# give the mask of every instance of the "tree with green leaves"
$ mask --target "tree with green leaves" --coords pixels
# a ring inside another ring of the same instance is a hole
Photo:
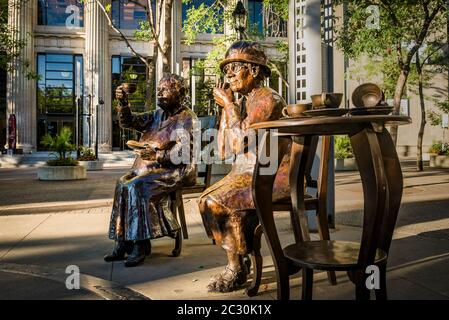
[[[416,52],[415,61],[416,81],[420,103],[421,116],[420,123],[420,127],[417,140],[417,154],[416,165],[417,171],[423,171],[423,153],[422,149],[425,129],[427,122],[427,102],[429,99],[425,95],[424,88],[430,85],[435,75],[444,72],[448,72],[448,63],[447,54],[444,53],[443,48],[447,45],[445,36],[440,35],[435,37],[435,42],[422,50]],[[435,101],[438,107],[444,106],[439,101]]]
[[[146,13],[146,19],[139,24],[139,29],[134,31],[134,37],[138,40],[148,41],[154,44],[155,49],[153,53],[152,59],[149,59],[135,50],[130,41],[121,30],[114,26],[110,15],[111,11],[111,4],[103,0],[95,0],[98,5],[105,16],[111,29],[118,34],[125,43],[133,55],[137,57],[140,61],[146,65],[148,72],[148,86],[150,90],[149,98],[151,104],[155,99],[155,93],[156,79],[155,75],[156,63],[158,56],[162,59],[162,72],[170,72],[171,59],[170,61],[172,43],[171,34],[172,10],[174,0],[148,0],[144,1],[132,0],[128,1],[144,9]]]
[[[30,0],[14,0],[16,1],[1,0],[0,3],[0,68],[7,71],[11,71],[17,67],[17,64],[25,65],[26,77],[36,79],[37,75],[34,71],[29,69],[30,61],[21,61],[21,54],[22,50],[26,45],[26,41],[16,36],[20,32],[8,24],[8,15],[13,5],[14,6],[24,6]]]
[[[402,97],[410,72],[413,58],[425,42],[436,32],[443,32],[438,29],[439,22],[445,20],[447,15],[446,0],[406,0],[402,1],[388,0],[362,0],[358,1],[336,0],[333,5],[346,5],[347,9],[345,13],[344,22],[336,31],[336,38],[337,46],[342,49],[349,58],[354,59],[363,56],[382,56],[395,52],[397,66],[399,70],[399,74],[397,78],[393,97],[394,101],[394,114],[398,114]],[[397,126],[393,126],[390,131],[395,145],[397,141]]]
[[[235,29],[235,24],[232,14],[235,7],[236,0],[217,0],[209,5],[202,3],[198,6],[194,6],[191,0],[182,0],[184,4],[191,4],[190,8],[187,11],[187,19],[184,24],[183,28],[186,38],[186,44],[190,45],[195,42],[198,34],[208,32],[215,34],[222,33],[213,38],[213,48],[208,54],[206,59],[196,67],[208,67],[213,69],[216,74],[222,74],[218,64],[224,57],[225,52],[231,43],[237,40],[237,36],[234,32],[224,33],[225,24],[229,30]],[[265,39],[268,36],[279,36],[279,25],[288,19],[288,0],[264,0],[263,5],[264,15],[266,28],[262,34],[256,26],[249,26],[245,32],[245,38],[249,40],[258,41]],[[268,63],[271,69],[288,85],[286,72],[281,67],[288,62],[288,42],[279,40],[276,44],[276,48],[280,54],[277,58],[273,57],[269,57]]]

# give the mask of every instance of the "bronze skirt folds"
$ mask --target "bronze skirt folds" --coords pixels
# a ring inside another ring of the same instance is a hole
[[[109,232],[109,238],[121,241],[138,241],[159,238],[165,236],[174,237],[180,227],[171,210],[171,200],[169,194],[174,191],[180,188],[184,185],[182,177],[188,176],[188,166],[168,168],[155,164],[145,170],[134,170],[120,178],[116,185],[113,206],[111,216]]]

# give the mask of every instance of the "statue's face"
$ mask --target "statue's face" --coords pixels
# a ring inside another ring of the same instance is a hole
[[[224,66],[223,70],[229,82],[231,90],[242,94],[246,94],[252,90],[254,86],[255,82],[253,75],[250,71],[250,64],[245,63],[241,62],[232,62]]]
[[[171,80],[168,78],[163,78],[159,83],[157,90],[157,102],[158,106],[167,111],[171,111],[175,109],[180,106],[180,100],[181,94],[179,89],[177,85],[176,86],[176,81]]]

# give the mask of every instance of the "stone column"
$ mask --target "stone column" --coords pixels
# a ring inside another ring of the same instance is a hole
[[[15,113],[17,121],[17,148],[23,149],[25,153],[36,149],[36,81],[27,77],[30,72],[35,73],[35,67],[34,40],[33,36],[34,16],[36,12],[36,0],[25,1],[17,0],[9,0],[8,5],[8,25],[12,32],[13,41],[26,44],[20,49],[16,49],[18,54],[12,62],[12,70],[8,72],[7,83],[7,121],[10,115]]]
[[[174,1],[172,9],[172,38],[171,61],[171,72],[176,74],[181,75],[182,71],[181,45],[182,31],[182,1]]]
[[[294,58],[289,60],[289,81],[290,85],[289,92],[289,103],[303,103],[310,102],[310,96],[332,88],[331,77],[327,74],[328,68],[333,68],[331,57],[324,57],[322,43],[331,39],[326,38],[322,39],[321,12],[322,0],[295,0],[289,2],[289,22],[288,35],[290,52],[289,56]],[[328,215],[334,216],[335,199],[334,192],[333,144],[331,144],[331,151],[328,176]],[[317,175],[319,163],[319,156],[317,155],[313,166],[312,173],[313,178]],[[316,225],[314,217],[309,216],[309,224],[313,229]],[[323,3],[327,9],[331,4],[331,0],[324,0]],[[330,19],[331,12],[327,11],[325,19]],[[321,150],[321,144],[319,144],[317,151]],[[329,27],[325,27],[325,31],[329,31]]]
[[[87,0],[85,6],[85,28],[86,32],[85,49],[85,97],[92,96],[92,106],[89,105],[89,98],[85,99],[85,112],[90,109],[93,115],[91,119],[91,133],[89,138],[85,136],[89,133],[84,132],[84,141],[88,141],[91,147],[95,147],[96,131],[98,125],[98,148],[100,152],[110,152],[112,144],[112,117],[111,94],[111,58],[109,54],[109,26],[103,12],[95,0]],[[96,112],[97,104],[99,112],[97,117]],[[100,100],[104,101],[103,105],[99,104]],[[95,121],[98,117],[98,123]]]

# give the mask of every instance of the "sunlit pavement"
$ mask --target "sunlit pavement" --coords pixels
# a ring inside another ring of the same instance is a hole
[[[185,240],[181,256],[175,258],[170,256],[175,241],[167,237],[152,241],[152,253],[141,267],[126,269],[121,262],[112,264],[103,262],[103,255],[112,249],[114,243],[107,238],[108,223],[115,180],[125,172],[127,168],[109,168],[100,172],[88,172],[88,180],[67,182],[45,182],[36,180],[36,169],[0,169],[0,299],[139,299],[146,295],[149,299],[276,299],[276,285],[274,269],[265,244],[263,244],[264,272],[260,293],[256,297],[248,298],[243,289],[228,294],[208,293],[206,287],[210,276],[220,271],[227,262],[222,249],[213,245],[205,235],[197,205],[197,196],[186,197],[184,201],[190,239]],[[449,299],[449,180],[449,171],[427,169],[422,173],[416,173],[411,163],[403,163],[405,188],[402,205],[389,260],[388,286],[390,299]],[[330,236],[334,239],[358,240],[360,236],[361,209],[363,204],[360,181],[357,172],[337,173],[336,180],[336,228]],[[318,273],[315,278],[314,299],[354,299],[354,288],[344,273],[339,273],[339,285],[333,287],[328,284],[324,273]],[[276,213],[277,225],[281,240],[285,244],[292,241],[288,213]],[[79,290],[67,290],[65,269],[71,265],[78,266],[81,273],[81,285]],[[300,279],[297,275],[291,277],[292,299],[300,299]]]

